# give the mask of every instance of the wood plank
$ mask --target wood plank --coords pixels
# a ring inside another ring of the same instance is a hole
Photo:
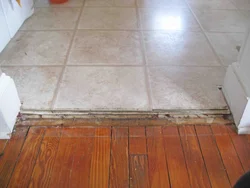
[[[145,127],[129,127],[129,153],[132,154],[145,154],[147,153],[146,146],[146,140],[145,131]]]
[[[182,144],[185,157],[191,185],[191,187],[196,188],[198,188],[211,187],[210,183],[203,158],[200,149],[198,141],[196,135],[195,131],[194,126],[181,126],[183,127],[179,127],[179,130]]]
[[[215,141],[211,131],[210,126],[195,126],[202,153],[206,166],[210,180],[212,187],[217,188],[224,188],[231,187],[228,177],[226,172],[220,155]]]
[[[111,188],[113,187],[115,188],[119,187],[120,188],[124,188],[129,187],[129,169],[128,162],[129,164],[128,153],[128,127],[123,127],[119,128],[112,128],[111,155],[110,176],[110,180],[109,180]]]
[[[146,155],[131,155],[130,158],[130,187],[135,188],[148,188],[150,187],[149,184],[148,160]]]
[[[227,128],[224,126],[211,126],[212,130],[216,140],[217,145],[219,149],[223,162],[228,174],[230,182],[232,186],[234,185],[241,175],[243,175],[244,171],[241,164],[239,159],[232,142],[230,136],[228,135]]]
[[[147,139],[148,157],[149,173],[149,177],[150,187],[165,188],[170,187],[169,182],[168,171],[164,149],[164,145],[162,135],[161,127],[147,127],[146,129]]]
[[[165,150],[170,178],[170,181],[171,187],[186,188],[190,187],[190,184],[189,177],[186,165],[180,138],[178,130],[179,129],[175,126],[170,126],[166,127],[163,127],[164,142]],[[181,176],[181,180],[180,182],[180,178]]]
[[[61,132],[61,128],[47,128],[44,135],[44,138],[41,145],[40,152],[37,158],[31,178],[30,182],[29,187],[48,187],[51,176],[51,174],[54,164],[57,151],[59,143]]]
[[[89,187],[89,181],[90,171],[91,159],[93,147],[94,140],[95,128],[82,128],[80,131],[80,135],[75,141],[77,145],[75,155],[74,153],[73,159],[72,172],[71,174],[69,183],[70,187]]]
[[[227,126],[228,131],[232,140],[234,146],[236,150],[243,167],[245,171],[246,172],[250,170],[250,144],[248,144],[248,140],[246,135],[238,135],[235,130],[232,126]]]
[[[246,135],[249,145],[250,143],[250,135]]]
[[[73,159],[74,153],[75,155],[76,145],[77,147],[76,142],[80,129],[81,128],[67,128],[67,127],[62,129],[62,131],[58,149],[53,169],[51,173],[51,180],[49,186],[50,187],[70,187],[69,183],[70,181],[70,175],[72,171]]]
[[[96,128],[95,133],[95,137],[91,161],[90,180],[90,187],[99,187],[106,188],[110,185],[108,185],[109,177],[110,155],[110,150],[111,134],[110,128]]]
[[[7,187],[28,187],[33,170],[39,151],[42,139],[45,131],[45,127],[32,127],[30,128],[23,147],[18,161],[15,167],[15,169],[12,175],[9,186]]]
[[[24,142],[25,140],[28,129],[28,127],[25,127],[21,128],[16,128],[16,130],[12,135],[11,139],[8,142],[4,151],[4,153],[0,158],[0,183],[1,187],[7,187],[8,184],[12,173],[19,156],[20,153]]]
[[[4,150],[8,140],[4,139],[1,139],[0,142],[0,155],[4,153],[3,152]]]

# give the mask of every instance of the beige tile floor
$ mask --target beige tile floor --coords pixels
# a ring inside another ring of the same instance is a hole
[[[242,45],[244,33],[248,26],[248,20],[250,13],[250,0],[95,0],[71,0],[67,3],[62,5],[51,5],[45,0],[37,0],[35,4],[35,14],[24,23],[20,30],[6,48],[0,55],[0,65],[3,71],[14,78],[23,104],[22,109],[27,110],[100,110],[139,111],[189,109],[227,109],[226,103],[221,92],[218,87],[222,85],[227,66],[237,61],[238,47]]]

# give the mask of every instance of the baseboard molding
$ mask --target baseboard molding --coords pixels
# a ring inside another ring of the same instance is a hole
[[[250,134],[250,127],[245,127],[243,128],[238,128],[238,134]]]
[[[224,81],[223,90],[225,96],[232,113],[235,123],[238,129],[238,133],[241,134],[250,134],[250,103],[249,98],[250,94],[248,90],[247,89],[244,79],[243,80],[244,75],[242,71],[240,70],[239,65],[238,63],[234,63],[230,66],[229,66],[227,71],[226,76]]]
[[[0,139],[9,139],[11,136],[11,134],[15,124],[17,116],[20,110],[21,105],[13,79],[3,73],[2,73],[0,77]]]

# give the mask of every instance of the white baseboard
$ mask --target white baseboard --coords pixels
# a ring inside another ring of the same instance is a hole
[[[21,105],[15,85],[13,79],[3,73],[2,73],[0,77],[0,139],[9,139],[10,137],[16,121],[16,118],[20,110]]]
[[[229,65],[224,82],[223,89],[225,96],[232,113],[236,125],[238,129],[238,133],[241,134],[250,134],[250,102],[249,98],[250,94],[246,86],[244,79],[243,80],[244,75],[241,71],[238,63],[233,63],[230,67]]]
[[[250,127],[246,127],[244,128],[238,128],[238,134],[250,134]]]

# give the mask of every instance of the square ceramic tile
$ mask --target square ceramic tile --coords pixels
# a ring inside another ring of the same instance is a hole
[[[202,26],[205,30],[205,31],[220,32],[245,32],[247,28],[248,23],[244,16],[239,13],[238,11],[234,10],[201,10],[195,9],[195,13]]]
[[[18,93],[22,102],[22,109],[49,109],[52,102],[54,93],[62,68],[60,67],[2,67],[3,72],[12,77],[14,80],[17,87]]]
[[[34,15],[33,15],[28,19],[25,22],[21,28],[21,30],[49,30],[70,29],[74,29],[76,24],[76,22],[80,12],[80,8],[36,8],[35,11]]]
[[[138,7],[145,7],[150,8],[157,7],[161,8],[162,7],[179,7],[186,8],[187,6],[187,5],[184,0],[137,0],[137,3]]]
[[[198,32],[176,32],[154,31],[148,31],[144,32],[145,54],[146,54],[147,64],[152,65],[184,65],[213,66],[218,66],[220,65],[213,51],[205,37],[202,33]]]
[[[143,64],[142,49],[140,42],[140,36],[139,32],[133,31],[91,31],[79,30],[76,35],[71,50],[68,64]]]
[[[153,67],[149,68],[149,78],[151,87],[152,95],[153,109],[215,109],[223,109],[227,108],[227,106],[221,91],[216,87],[222,84],[225,75],[224,69],[216,67],[217,68],[201,67],[174,67]]]
[[[147,92],[145,82],[144,71],[144,67],[67,67],[60,87],[55,106],[55,109],[64,109],[101,110],[149,110]]]
[[[249,10],[250,10],[250,1],[248,0],[232,0],[232,1],[238,9]]]
[[[157,30],[176,31],[181,30],[196,31],[200,31],[200,28],[197,22],[190,11],[188,9],[178,8],[140,8],[139,11],[140,19],[142,27],[142,29],[147,30]]]
[[[79,29],[137,29],[138,27],[136,12],[135,8],[101,8],[97,7],[95,8],[84,8],[81,17],[80,22],[78,26]]]
[[[91,6],[96,7],[100,6],[107,7],[117,6],[118,7],[122,6],[127,7],[135,7],[135,0],[86,0],[85,5],[86,6]]]
[[[35,5],[35,7],[80,7],[84,5],[84,0],[70,0],[64,3],[60,4],[50,4],[50,0],[36,0]]]
[[[230,0],[187,0],[187,2],[192,8],[203,9],[237,9],[234,5]]]
[[[248,21],[250,18],[250,10],[242,10],[240,11],[243,16],[244,14],[244,16]]]
[[[240,11],[243,16],[248,20],[250,20],[250,10],[244,10]],[[247,27],[249,30],[250,26],[250,22],[248,21],[246,25],[246,29]]]
[[[245,34],[241,33],[207,33],[208,36],[216,52],[219,56],[224,65],[229,65],[237,61],[237,60],[239,53],[239,48],[240,46],[241,48],[244,37]]]
[[[72,36],[73,36],[73,32],[67,31],[47,31],[45,32],[41,31],[29,32],[25,32],[19,31],[15,36],[0,55],[0,63],[6,65],[48,65],[63,64],[66,58],[66,54],[68,50]]]

